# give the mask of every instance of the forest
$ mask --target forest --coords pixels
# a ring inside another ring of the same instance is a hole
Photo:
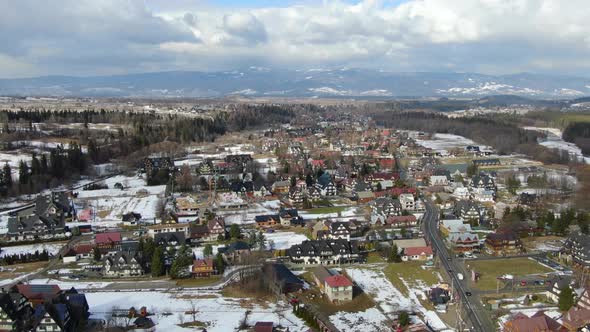
[[[547,148],[538,144],[537,139],[544,137],[542,133],[524,130],[511,123],[486,117],[451,119],[441,114],[421,112],[399,112],[375,111],[370,114],[377,125],[420,131],[455,134],[469,138],[477,142],[481,142],[491,146],[501,154],[520,153],[527,155],[533,159],[548,163],[568,164],[573,162],[567,153]]]

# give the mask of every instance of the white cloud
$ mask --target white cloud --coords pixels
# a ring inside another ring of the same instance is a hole
[[[24,56],[23,60],[41,70],[46,66],[62,71],[80,70],[84,73],[94,73],[152,69],[190,69],[205,70],[234,68],[238,66],[263,65],[300,67],[349,66],[369,67],[400,71],[483,71],[489,73],[535,71],[586,74],[590,73],[590,11],[585,0],[411,0],[394,7],[384,1],[368,0],[353,4],[336,1],[311,1],[283,7],[249,8],[216,7],[202,2],[190,2],[190,9],[185,1],[171,2],[154,12],[142,1],[70,1],[57,6],[30,1],[9,2],[0,15],[0,51],[11,56]]]

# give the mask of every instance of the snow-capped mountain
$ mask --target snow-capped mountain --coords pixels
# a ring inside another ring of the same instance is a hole
[[[251,96],[312,97],[380,98],[395,97],[475,97],[503,94],[516,95],[537,98],[574,98],[590,95],[590,79],[577,77],[522,74],[495,76],[472,73],[397,73],[380,70],[358,69],[330,69],[284,70],[256,67],[252,67],[241,70],[214,72],[193,72],[187,71],[165,72],[111,76],[76,77],[54,76],[20,79],[0,79],[0,95],[65,96],[152,97],[219,97],[233,95]]]

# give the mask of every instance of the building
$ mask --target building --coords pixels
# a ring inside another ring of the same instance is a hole
[[[161,224],[157,225],[149,226],[148,231],[148,236],[155,239],[155,235],[159,233],[175,233],[180,232],[184,233],[185,238],[189,238],[191,234],[191,225],[188,223],[170,223],[166,224]]]
[[[423,246],[421,247],[412,247],[404,248],[401,257],[403,261],[425,261],[433,259],[433,249],[429,246]]]
[[[483,189],[494,192],[496,191],[496,185],[494,179],[490,176],[486,174],[484,175],[476,175],[472,177],[469,186],[472,188]]]
[[[471,252],[475,250],[479,250],[480,246],[480,240],[477,234],[473,233],[465,232],[467,233],[454,234],[448,235],[447,239],[451,245],[452,249],[456,252],[464,253],[467,252]]]
[[[569,236],[560,252],[560,258],[570,263],[583,267],[590,267],[590,237],[579,232],[572,232]]]
[[[261,228],[271,228],[275,226],[280,225],[280,216],[278,215],[258,215],[260,216],[255,216],[256,227]]]
[[[405,193],[399,195],[398,199],[400,203],[403,210],[407,210],[411,211],[415,210],[415,202],[414,195],[412,194]]]
[[[162,169],[169,171],[174,171],[174,164],[170,157],[150,157],[144,159],[143,166],[143,171],[147,174],[153,174],[157,172]]]
[[[529,317],[519,312],[504,324],[503,329],[504,332],[567,332],[567,329],[555,320],[546,315],[541,310]]]
[[[103,264],[102,270],[102,274],[106,277],[127,277],[140,276],[144,274],[144,270],[140,263],[140,258],[139,254],[132,254],[124,251],[120,251],[115,253],[114,255],[104,257],[102,262]]]
[[[32,321],[33,331],[70,331],[70,314],[66,305],[60,303],[56,304],[50,303],[39,305],[36,306],[33,314]]]
[[[213,260],[211,259],[197,259],[193,261],[191,272],[194,277],[209,277],[213,274],[215,273],[215,269]]]
[[[487,220],[487,213],[486,208],[479,204],[479,203],[468,200],[462,200],[456,202],[454,207],[453,212],[455,216],[471,223],[474,225],[478,225]]]
[[[325,265],[349,263],[356,262],[359,260],[360,256],[356,243],[340,239],[335,240],[321,240],[305,241],[288,249],[286,253],[292,262],[298,264],[321,264]]]
[[[209,239],[212,240],[216,240],[220,238],[224,239],[226,234],[225,225],[225,221],[222,217],[218,217],[213,219],[208,222],[207,226],[209,233]]]
[[[283,264],[274,263],[270,263],[263,266],[263,274],[269,284],[270,287],[273,291],[277,295],[290,293],[297,292],[303,289],[305,283],[295,275]]]
[[[281,208],[279,211],[279,216],[280,222],[282,226],[287,226],[304,225],[305,223],[302,217],[299,216],[298,211],[297,209],[287,209]]]
[[[186,244],[186,240],[185,236],[183,232],[172,232],[168,233],[159,233],[155,234],[154,239],[154,243],[165,248],[177,248],[185,244]]]
[[[474,160],[473,159],[472,164],[478,167],[486,167],[497,166],[501,165],[501,164],[500,160],[496,158],[491,158],[493,159],[482,159]]]
[[[96,246],[100,249],[115,249],[119,248],[122,240],[120,232],[109,232],[105,233],[97,233],[94,241]]]
[[[343,275],[332,275],[324,279],[324,285],[325,293],[330,301],[338,303],[342,302],[351,301],[353,298],[353,284],[348,278]]]
[[[429,185],[432,186],[447,186],[449,183],[447,176],[441,175],[432,175],[431,177],[430,175],[430,180]]]
[[[65,222],[63,214],[57,215],[39,215],[35,214],[24,217],[10,216],[8,222],[8,230],[6,236],[6,240],[9,242],[15,242],[65,239],[68,237],[65,231]]]
[[[505,232],[501,233],[492,233],[487,235],[485,242],[485,246],[488,251],[493,255],[499,256],[502,255],[502,256],[518,254],[522,251],[522,244],[519,237],[516,233],[512,232]]]

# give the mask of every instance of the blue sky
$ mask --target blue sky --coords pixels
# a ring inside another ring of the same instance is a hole
[[[0,77],[21,77],[56,74],[75,75],[104,75],[171,70],[227,70],[252,66],[299,69],[345,67],[369,68],[396,71],[478,72],[489,74],[503,74],[521,72],[590,75],[590,11],[586,0],[373,0],[351,1],[347,0],[295,1],[254,0],[250,1],[228,0],[62,0],[59,5],[36,0],[3,1],[0,13]]]

